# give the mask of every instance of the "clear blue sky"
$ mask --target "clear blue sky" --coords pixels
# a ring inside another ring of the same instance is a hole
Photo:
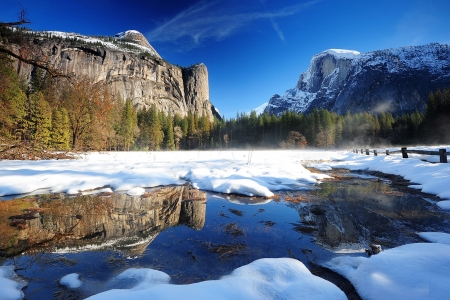
[[[395,47],[418,45],[434,42],[450,44],[450,0],[322,0],[314,1],[292,0],[220,0],[216,1],[134,0],[123,1],[109,0],[75,0],[71,1],[51,0],[1,0],[0,21],[15,21],[21,5],[27,10],[33,30],[54,30],[75,32],[88,35],[112,35],[125,30],[133,29],[142,32],[163,58],[172,63],[185,66],[201,62],[205,63],[209,71],[210,101],[228,118],[236,116],[236,112],[247,112],[268,101],[274,93],[281,94],[296,85],[299,75],[306,70],[313,55],[330,48],[350,49],[362,52]]]

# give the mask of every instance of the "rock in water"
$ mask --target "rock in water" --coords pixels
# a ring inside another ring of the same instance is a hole
[[[366,249],[365,251],[370,258],[372,255],[379,254],[382,250],[381,246],[377,244],[371,244],[369,249]]]

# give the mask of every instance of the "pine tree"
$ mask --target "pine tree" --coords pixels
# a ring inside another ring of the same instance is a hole
[[[22,88],[18,77],[12,66],[11,60],[3,54],[0,54],[0,141],[4,142],[7,141],[11,141],[15,139],[20,139],[26,126],[25,118],[27,114],[27,98]]]
[[[147,121],[149,126],[148,129],[149,146],[151,150],[160,150],[162,144],[164,139],[164,133],[163,133],[158,111],[155,105],[152,105],[151,109],[149,110],[148,119]]]
[[[29,89],[29,94],[37,93],[42,91],[44,89],[45,83],[45,72],[42,68],[35,67],[31,73],[31,77]]]
[[[50,145],[51,137],[52,115],[51,110],[49,104],[45,100],[42,92],[38,92],[30,95],[31,110],[30,115],[30,127],[31,137],[34,143],[41,147],[46,148]]]
[[[174,133],[173,120],[170,116],[168,120],[167,132],[165,135],[166,142],[166,146],[165,144],[167,150],[173,150],[177,149],[175,147]]]
[[[52,122],[51,141],[51,145],[53,149],[60,150],[70,150],[70,132],[69,117],[66,108],[54,108],[52,114]]]
[[[119,130],[119,134],[121,135],[124,145],[124,149],[129,150],[131,145],[133,145],[137,131],[137,127],[138,123],[137,115],[132,103],[131,99],[127,99],[123,108],[121,119],[121,125]]]

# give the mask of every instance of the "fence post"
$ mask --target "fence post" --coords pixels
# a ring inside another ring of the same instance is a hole
[[[402,147],[401,150],[402,154],[402,158],[408,158],[407,149],[407,147]]]
[[[374,156],[378,156],[377,151],[378,150],[374,149]]]
[[[368,154],[369,156],[369,149],[367,149],[365,151],[367,156]]]
[[[447,163],[447,158],[446,149],[439,149],[440,161],[440,163]]]
[[[388,148],[386,151],[386,155],[390,155]]]

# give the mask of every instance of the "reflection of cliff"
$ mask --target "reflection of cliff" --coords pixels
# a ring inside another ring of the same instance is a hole
[[[419,231],[426,231],[430,223],[443,218],[437,214],[439,213],[429,209],[430,204],[419,196],[404,194],[395,190],[389,185],[377,180],[351,179],[347,180],[323,183],[317,191],[312,195],[310,204],[299,207],[299,213],[301,220],[301,224],[295,224],[295,230],[304,233],[313,233],[317,242],[326,247],[334,249],[351,245],[364,247],[374,243],[390,247],[394,247],[409,242],[417,242],[414,232]],[[401,235],[408,240],[401,241],[399,237],[399,231],[411,231],[411,236]]]
[[[17,242],[13,251],[5,249],[1,252],[20,252],[36,244],[50,241],[51,246],[58,248],[62,251],[73,251],[89,248],[101,249],[108,248],[126,250],[132,253],[143,252],[147,245],[151,243],[158,233],[167,228],[179,224],[183,224],[199,230],[204,226],[206,211],[206,194],[197,190],[192,190],[187,185],[157,189],[138,197],[128,196],[124,194],[115,194],[95,196],[85,196],[57,199],[36,199],[36,208],[29,210],[24,214],[10,217],[10,226],[17,227],[16,236]]]

